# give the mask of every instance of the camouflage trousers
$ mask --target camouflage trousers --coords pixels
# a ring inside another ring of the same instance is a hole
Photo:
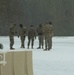
[[[14,42],[14,36],[9,36],[10,42],[10,48],[13,48]]]
[[[52,37],[48,37],[50,38],[45,38],[45,49],[51,49],[52,47]]]
[[[41,49],[41,45],[43,49],[44,43],[44,39],[43,35],[38,35],[39,42],[39,46]]]
[[[34,38],[28,38],[28,48],[30,46],[30,42],[31,44],[32,49],[34,45]]]
[[[25,44],[24,46],[25,36],[20,36],[21,42],[21,48],[24,48]]]

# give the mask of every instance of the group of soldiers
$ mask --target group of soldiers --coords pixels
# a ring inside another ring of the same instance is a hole
[[[50,50],[52,47],[52,41],[53,31],[53,27],[52,22],[47,22],[47,23],[43,25],[42,24],[38,24],[40,25],[35,29],[33,25],[31,25],[29,29],[28,29],[21,24],[19,25],[19,29],[20,28],[18,33],[18,37],[20,37],[21,43],[21,48],[25,48],[25,39],[27,35],[28,37],[28,41],[27,46],[28,50],[31,43],[31,47],[33,50],[34,42],[35,38],[36,40],[36,35],[38,35],[39,45],[40,46],[36,49],[42,49],[40,48],[44,49],[44,51]],[[14,50],[13,46],[14,44],[14,35],[16,31],[15,32],[16,28],[15,30],[16,26],[16,24],[14,24],[10,26],[9,39],[10,37],[10,49],[13,49]],[[45,41],[45,50],[44,47],[44,39]]]

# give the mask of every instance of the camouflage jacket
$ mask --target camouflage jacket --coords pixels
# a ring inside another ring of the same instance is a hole
[[[38,35],[43,35],[44,34],[43,27],[38,27],[37,30]]]
[[[48,24],[47,24],[45,25],[44,26],[44,34],[46,38],[52,37],[53,27]]]
[[[15,28],[13,25],[11,27],[10,25],[10,29],[9,36],[12,36],[13,37],[15,32]]]
[[[35,31],[33,27],[31,27],[28,31],[28,38],[32,38],[36,37],[36,35]]]
[[[19,32],[19,36],[25,36],[26,34],[26,27],[22,27],[24,28],[20,28]]]

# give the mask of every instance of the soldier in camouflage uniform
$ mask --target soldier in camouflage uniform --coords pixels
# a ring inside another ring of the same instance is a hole
[[[15,28],[16,24],[14,24],[10,26],[9,38],[10,40],[10,49],[15,49],[13,48],[14,42],[14,38]]]
[[[52,22],[50,22],[48,23],[46,23],[44,27],[44,31],[45,41],[45,50],[50,50],[52,45],[51,46],[52,40],[51,42],[53,28],[52,27],[51,25],[50,27],[50,23],[52,24]]]
[[[52,43],[53,31],[53,27],[52,22],[49,22],[50,26],[50,31],[51,35],[50,40],[50,49],[52,49]]]
[[[36,49],[40,49],[42,45],[42,49],[43,49],[44,43],[44,34],[43,36],[44,33],[42,25],[40,24],[38,28],[37,29],[38,36],[39,42],[39,47]]]
[[[19,34],[18,38],[20,35],[21,43],[21,48],[25,48],[24,44],[26,33],[26,27],[22,27],[24,26],[22,24],[18,25],[20,26]]]
[[[28,33],[28,48],[29,50],[30,43],[31,41],[31,47],[33,50],[34,43],[34,39],[36,39],[36,35],[33,25],[31,25],[29,30]]]

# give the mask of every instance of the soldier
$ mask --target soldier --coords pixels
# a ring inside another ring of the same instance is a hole
[[[39,42],[39,47],[36,49],[40,49],[42,45],[42,49],[43,49],[44,43],[43,39],[44,39],[43,33],[44,35],[43,30],[43,28],[41,24],[40,24],[38,28],[37,29],[38,36]]]
[[[15,49],[13,48],[14,42],[14,38],[15,28],[16,24],[14,24],[10,26],[9,38],[10,40],[10,49]]]
[[[44,27],[44,31],[45,41],[45,50],[50,50],[52,45],[50,44],[52,43],[51,40],[52,36],[52,32],[53,28],[49,25],[53,23],[52,22],[48,22],[50,23],[46,23]]]
[[[25,48],[24,45],[25,38],[26,34],[26,27],[22,27],[24,26],[21,24],[19,25],[20,29],[19,31],[19,35],[18,38],[20,35],[21,43],[21,48]]]
[[[50,26],[50,36],[51,34],[50,41],[50,49],[52,49],[52,43],[53,31],[53,27],[52,22],[49,22]]]
[[[33,25],[31,25],[29,30],[28,33],[28,48],[29,50],[30,42],[33,42],[31,43],[31,47],[33,50],[34,43],[34,39],[36,39],[36,35]]]

